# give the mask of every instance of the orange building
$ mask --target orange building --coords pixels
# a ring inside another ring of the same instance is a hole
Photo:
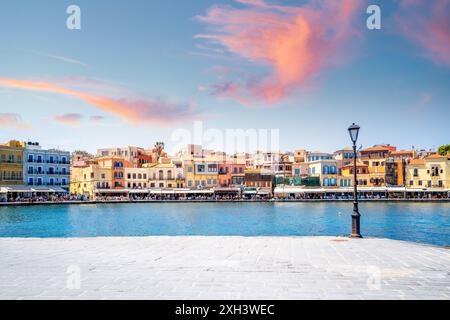
[[[101,157],[96,159],[100,167],[109,169],[111,170],[112,184],[112,189],[125,189],[125,177],[124,168],[131,168],[134,166],[128,161],[121,157],[117,157],[113,156],[114,157]]]

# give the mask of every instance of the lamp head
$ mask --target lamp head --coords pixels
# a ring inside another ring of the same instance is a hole
[[[360,127],[354,123],[348,128],[348,129],[351,140],[352,140],[353,144],[356,144],[356,142],[358,138]]]

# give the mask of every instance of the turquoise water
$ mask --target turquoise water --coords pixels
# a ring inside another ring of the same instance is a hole
[[[307,236],[346,235],[350,233],[352,203],[346,203],[154,203],[36,206],[0,207],[0,237],[75,237],[120,236],[174,235],[208,235],[277,236]],[[362,216],[361,228],[364,236],[389,238],[441,245],[450,245],[450,203],[361,203],[360,208]]]

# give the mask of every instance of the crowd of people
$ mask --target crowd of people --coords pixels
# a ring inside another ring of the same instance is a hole
[[[353,194],[349,193],[342,194],[328,193],[307,193],[285,196],[275,196],[251,194],[252,195],[232,193],[234,194],[142,194],[124,195],[120,196],[116,195],[105,195],[93,197],[89,197],[84,195],[47,195],[36,195],[9,197],[0,198],[0,202],[21,203],[51,203],[74,202],[88,202],[92,201],[99,202],[106,202],[111,201],[118,202],[173,201],[293,201],[324,200],[339,200],[348,201],[353,200]],[[363,193],[358,195],[359,200],[429,200],[450,199],[449,193],[442,192],[433,194],[429,193],[405,194],[401,193],[394,194],[376,193]]]

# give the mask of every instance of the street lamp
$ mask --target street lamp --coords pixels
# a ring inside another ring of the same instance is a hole
[[[357,184],[358,186],[357,177],[357,160],[356,143],[358,138],[360,127],[354,123],[348,128],[351,139],[353,143],[353,154],[354,164],[353,168],[354,178],[354,206],[352,216],[352,231],[351,238],[362,238],[360,231],[360,215],[358,207],[358,197]]]

